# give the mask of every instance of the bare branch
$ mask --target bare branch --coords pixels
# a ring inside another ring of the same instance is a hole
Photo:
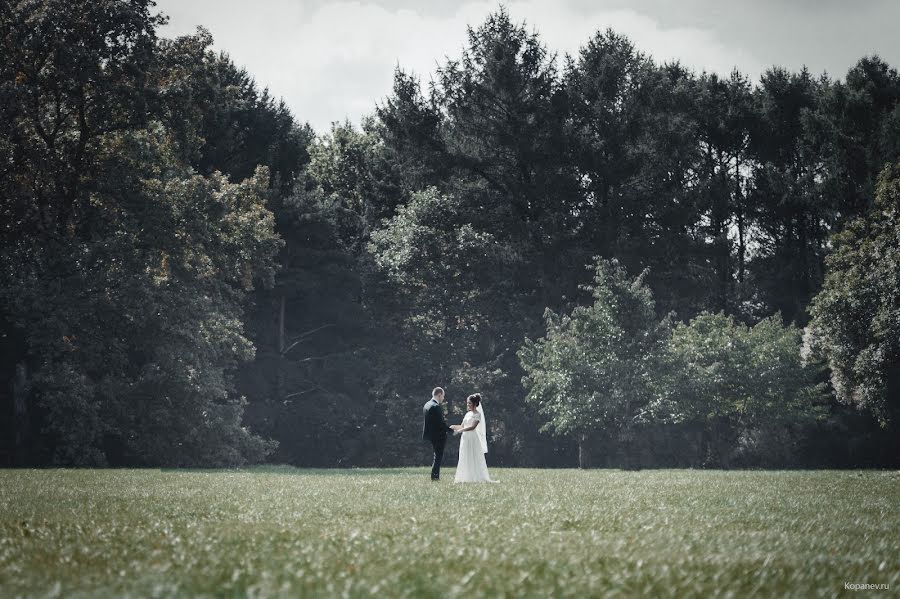
[[[367,349],[366,347],[363,347],[355,349],[341,352],[337,352],[320,356],[314,356],[301,359],[296,362],[301,363],[313,361],[318,360],[324,360],[333,357],[352,354]]]
[[[334,324],[326,324],[309,331],[306,331],[294,339],[297,339],[281,352],[282,356],[295,347],[304,341],[310,336],[315,333],[324,329],[335,326]]]

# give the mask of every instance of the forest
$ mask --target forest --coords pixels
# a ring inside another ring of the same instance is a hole
[[[461,417],[466,395],[479,391],[490,422],[491,465],[541,467],[848,468],[900,466],[900,74],[878,56],[863,56],[843,77],[771,67],[756,81],[741,73],[697,73],[679,63],[660,63],[603,23],[576,55],[559,55],[540,40],[540,23],[520,23],[503,8],[459,35],[466,49],[426,75],[396,69],[391,95],[373,99],[371,114],[357,125],[337,114],[331,130],[316,132],[214,44],[209,31],[167,40],[158,33],[165,20],[150,0],[36,0],[3,5],[0,18],[0,466],[238,466],[261,462],[321,467],[422,465],[421,408],[436,385],[447,389],[450,420]]]

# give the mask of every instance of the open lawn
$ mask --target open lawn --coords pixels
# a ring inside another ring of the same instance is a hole
[[[491,469],[499,485],[453,485],[453,468],[445,469],[443,482],[431,484],[424,469],[338,470],[262,469],[232,471],[86,470],[0,471],[0,596],[265,596],[574,596],[773,596],[896,595],[900,585],[900,473],[872,471],[656,471]],[[849,591],[844,583],[888,584],[890,591]]]

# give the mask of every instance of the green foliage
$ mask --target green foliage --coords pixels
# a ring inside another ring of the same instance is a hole
[[[479,231],[462,219],[460,202],[453,196],[445,196],[432,187],[413,195],[409,203],[400,208],[396,216],[373,234],[370,248],[380,269],[407,294],[411,295],[411,301],[418,309],[411,322],[428,339],[440,339],[455,331],[476,332],[485,318],[477,303],[483,296],[482,288],[487,281],[485,270],[493,266],[489,261],[492,255],[499,263],[504,250],[490,234]]]
[[[702,192],[714,170],[701,162],[700,116],[715,116],[708,110],[701,112],[698,106],[704,89],[689,71],[676,64],[659,67],[624,37],[608,30],[593,37],[567,65],[564,81],[570,110],[572,158],[580,184],[578,243],[587,254],[615,258],[634,273],[649,267],[647,281],[659,303],[660,313],[674,312],[688,316],[710,305],[709,293],[701,293],[713,284],[715,273],[709,259],[707,245],[714,242],[698,224],[711,215],[704,211]]]
[[[227,54],[215,54],[210,48],[214,41],[208,31],[200,27],[196,34],[158,42],[151,76],[155,87],[156,111],[174,139],[179,158],[205,176],[217,171],[227,175],[231,181],[238,182],[251,177],[258,165],[268,166],[271,186],[282,196],[289,194],[302,167],[308,161],[307,148],[314,134],[308,126],[298,124],[283,101],[277,101],[265,90],[260,92],[250,74],[234,65]]]
[[[891,471],[662,471],[491,469],[499,485],[432,484],[425,469],[305,471],[280,467],[243,471],[187,472],[139,470],[0,470],[0,595],[125,596],[299,596],[484,597],[715,596],[727,590],[737,596],[798,597],[814,594],[841,595],[846,582],[900,585],[900,511],[900,476]],[[429,568],[410,556],[455,556]]]
[[[826,251],[825,242],[829,228],[836,218],[833,201],[822,184],[823,160],[829,154],[818,127],[833,117],[824,112],[821,101],[827,81],[814,79],[805,69],[798,74],[775,68],[766,72],[754,94],[754,118],[749,152],[754,159],[748,187],[748,212],[757,228],[753,241],[758,247],[748,265],[748,299],[753,306],[748,311],[758,318],[766,314],[759,311],[759,305],[782,314],[786,320],[802,324],[806,321],[805,307],[821,283],[822,263]]]
[[[558,74],[551,54],[539,37],[501,10],[470,31],[462,57],[442,64],[425,96],[414,78],[398,71],[393,94],[379,110],[377,130],[405,188],[413,191],[392,219],[374,231],[371,248],[380,271],[404,301],[393,312],[411,336],[410,345],[443,358],[422,360],[441,375],[454,363],[454,382],[490,381],[489,394],[503,402],[499,420],[504,429],[528,431],[535,421],[521,409],[520,367],[509,350],[541,334],[541,312],[565,313],[581,301],[582,265],[595,255],[618,260],[630,273],[650,269],[644,281],[654,294],[657,318],[672,311],[684,321],[704,312],[720,312],[754,324],[780,312],[786,322],[805,323],[805,306],[821,284],[827,235],[849,213],[838,186],[862,186],[876,156],[891,155],[895,146],[884,142],[897,101],[893,72],[876,58],[862,60],[847,76],[856,104],[838,93],[844,88],[828,79],[771,68],[755,88],[745,75],[695,74],[678,64],[657,65],[616,32],[597,33]],[[804,406],[790,425],[785,406],[806,402],[807,374],[798,387],[784,386],[786,398],[758,398],[757,416],[774,405],[771,422],[726,423],[714,461],[735,453],[785,464],[811,421]],[[468,247],[465,229],[469,226],[486,249],[481,257],[447,249]],[[698,427],[709,438],[712,419],[696,419],[671,428]],[[878,118],[865,119],[851,107],[869,101]],[[730,372],[732,382],[761,371],[762,366],[746,365],[747,372]],[[786,361],[794,343],[786,337],[777,348]],[[855,138],[864,150],[846,148],[846,142]],[[655,373],[666,378],[671,362]],[[762,440],[769,435],[781,435],[777,443]]]
[[[816,123],[816,131],[823,143],[826,168],[823,173],[828,197],[838,211],[842,220],[862,216],[873,207],[878,177],[886,164],[897,162],[900,151],[900,74],[876,55],[861,58],[848,72],[844,80],[831,82],[822,93],[820,117]]]
[[[259,348],[255,362],[240,370],[240,388],[252,398],[247,421],[281,442],[276,459],[294,464],[318,466],[409,461],[416,433],[399,439],[377,434],[389,427],[388,414],[399,392],[411,399],[403,389],[408,382],[396,380],[405,343],[398,338],[392,291],[388,293],[366,248],[378,220],[392,215],[404,192],[397,180],[396,165],[386,158],[385,146],[369,120],[360,130],[346,123],[315,139],[307,149],[310,161],[303,166],[290,193],[280,198],[276,215],[277,230],[286,241],[274,289],[256,294],[256,303],[250,319],[252,335]]]
[[[348,250],[357,255],[362,251],[370,230],[379,220],[392,216],[397,205],[404,199],[405,191],[399,184],[396,165],[385,154],[384,144],[377,132],[375,123],[370,119],[364,123],[362,131],[358,131],[350,124],[334,125],[329,135],[321,136],[310,150],[310,162],[304,174],[321,197],[320,201],[328,204],[337,217],[339,239]]]
[[[35,376],[35,389],[47,414],[47,429],[56,436],[56,459],[62,463],[95,462],[108,436],[134,460],[149,464],[242,463],[245,458],[261,459],[264,446],[240,427],[240,399],[233,396],[228,370],[253,357],[253,347],[242,331],[242,301],[255,282],[270,284],[279,240],[274,236],[272,216],[264,207],[268,174],[263,170],[242,184],[229,184],[220,174],[207,179],[188,173],[167,160],[165,139],[150,132],[111,134],[100,140],[99,160],[109,178],[96,181],[91,200],[91,239],[56,241],[25,238],[4,256],[5,304],[25,331],[30,349],[42,359]]]
[[[657,320],[651,295],[644,281],[644,274],[633,279],[614,261],[597,260],[594,269],[594,283],[589,287],[595,302],[589,306],[575,308],[570,315],[558,315],[549,310],[546,314],[547,335],[535,341],[527,340],[518,354],[526,374],[523,383],[528,390],[527,398],[548,421],[544,429],[557,435],[574,437],[581,440],[598,433],[613,436],[628,432],[642,420],[653,398],[653,381],[659,369],[660,352],[669,330],[668,322]]]
[[[426,389],[436,380],[461,389],[462,396],[477,390],[467,387],[475,382],[491,405],[493,422],[507,435],[496,437],[496,455],[525,456],[532,447],[536,425],[521,405],[520,370],[514,352],[528,332],[537,333],[544,308],[561,306],[567,296],[577,295],[581,266],[591,257],[569,241],[578,225],[573,218],[578,193],[574,171],[566,163],[565,104],[553,57],[526,26],[514,23],[503,9],[471,30],[462,57],[442,63],[427,97],[423,97],[415,79],[398,71],[393,95],[379,111],[378,133],[405,189],[411,192],[392,217],[373,231],[371,249],[379,275],[390,285],[383,296],[393,308],[391,320],[408,333],[403,343],[421,356],[410,372],[398,371],[403,387]]]
[[[536,32],[502,8],[469,31],[461,54],[440,64],[427,89],[398,67],[392,92],[358,128],[340,124],[318,137],[223,53],[215,53],[207,30],[172,40],[156,39],[164,17],[153,14],[151,2],[33,0],[11,4],[0,17],[0,251],[0,412],[16,416],[0,428],[0,460],[8,437],[35,463],[226,463],[262,455],[263,443],[243,428],[247,424],[283,442],[278,460],[315,465],[418,460],[416,425],[396,422],[395,413],[416,413],[429,388],[440,382],[457,398],[479,389],[491,405],[494,459],[511,464],[563,462],[574,447],[536,435],[545,418],[522,400],[524,339],[558,334],[561,374],[544,364],[545,383],[597,398],[572,403],[592,429],[614,434],[604,442],[657,459],[671,443],[726,459],[792,463],[811,434],[817,447],[853,428],[869,447],[880,434],[834,403],[829,424],[807,428],[809,375],[796,366],[796,331],[771,316],[802,326],[825,276],[828,236],[856,217],[829,268],[859,275],[833,275],[813,310],[821,322],[809,335],[822,341],[839,398],[870,408],[883,423],[894,419],[898,381],[892,301],[898,286],[890,252],[889,213],[872,203],[876,174],[900,154],[900,81],[895,70],[875,56],[861,59],[842,81],[772,68],[754,85],[737,70],[726,77],[655,62],[615,31],[597,32],[562,68]],[[655,299],[634,312],[638,326],[610,307],[573,308],[588,301],[584,265],[597,255],[637,274]],[[678,329],[683,339],[668,361],[637,364],[639,345],[616,346],[616,331],[653,330],[669,312],[690,323]],[[691,380],[678,371],[696,342],[707,348],[696,357],[724,378]],[[596,369],[579,371],[576,348],[593,350]],[[858,241],[874,251],[857,259],[849,248]]]
[[[801,332],[793,326],[783,326],[779,317],[768,318],[751,327],[743,325],[726,315],[705,313],[674,328],[667,352],[668,365],[657,408],[660,416],[676,421],[701,423],[706,436],[701,450],[706,464],[729,465],[736,461],[789,463],[792,455],[796,455],[801,433],[821,416],[825,395],[821,385],[817,383],[818,370],[803,363],[800,356]]]
[[[5,150],[0,211],[0,244],[6,246],[24,235],[56,236],[71,229],[79,215],[89,210],[89,195],[81,192],[85,180],[96,174],[97,165],[92,159],[96,151],[95,139],[107,133],[147,125],[146,100],[152,95],[147,75],[151,67],[156,40],[155,30],[164,20],[149,13],[149,2],[119,2],[112,0],[80,3],[75,11],[71,2],[48,0],[41,2],[22,2],[0,12],[0,41],[3,53],[0,81],[0,139]]]
[[[874,209],[865,216],[851,221],[843,231],[833,237],[834,248],[827,260],[828,270],[822,291],[816,296],[810,309],[813,319],[810,327],[809,350],[825,358],[831,369],[831,381],[836,395],[840,401],[871,411],[883,426],[896,426],[900,409],[900,299],[900,235],[900,163],[887,165],[879,178]]]
[[[267,209],[269,171],[260,169],[238,184],[216,172],[200,177],[179,159],[184,149],[152,100],[158,97],[155,28],[163,21],[149,13],[150,2],[85,2],[75,11],[69,3],[19,3],[13,12],[2,12],[0,34],[10,58],[2,85],[5,98],[2,136],[15,159],[0,179],[4,230],[0,238],[0,311],[22,331],[26,352],[13,358],[31,374],[29,407],[53,462],[63,464],[133,463],[142,464],[238,464],[262,459],[271,447],[241,425],[243,399],[234,392],[230,372],[255,352],[242,327],[244,301],[254,286],[272,284],[275,256],[281,243],[274,232],[273,214]]]

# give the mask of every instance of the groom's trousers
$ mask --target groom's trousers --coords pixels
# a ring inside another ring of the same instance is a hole
[[[440,469],[444,451],[446,440],[445,438],[432,441],[433,449],[433,461],[431,473],[431,480],[439,480],[440,474]]]

